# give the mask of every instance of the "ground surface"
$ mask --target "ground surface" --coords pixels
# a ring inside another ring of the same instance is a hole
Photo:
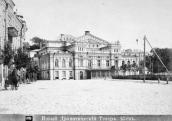
[[[21,85],[17,91],[0,91],[0,114],[9,114],[13,113],[18,114],[105,114],[103,115],[109,114],[113,114],[111,115],[118,114],[172,114],[172,83],[169,83],[167,86],[164,81],[159,84],[152,82],[142,83],[142,81],[124,80],[112,80],[67,80],[45,81],[40,81],[34,82],[30,84],[25,84]]]

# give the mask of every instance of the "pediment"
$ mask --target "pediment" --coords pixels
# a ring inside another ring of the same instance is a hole
[[[97,44],[109,44],[109,42],[100,38],[95,36],[91,34],[87,35],[85,35],[77,38],[77,41],[80,42],[88,43]]]

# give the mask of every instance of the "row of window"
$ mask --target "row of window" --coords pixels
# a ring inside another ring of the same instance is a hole
[[[96,48],[94,47],[98,48],[100,46],[97,44],[90,44],[86,47],[91,48]],[[79,51],[83,51],[83,48],[79,47],[78,48]]]
[[[83,61],[85,60],[81,59],[79,61],[79,66],[81,67],[85,66],[84,65]],[[66,66],[66,61],[64,58],[62,61],[62,67],[65,68]],[[59,65],[59,61],[57,58],[55,61],[55,67],[59,67],[60,63]],[[102,61],[101,60],[97,60],[97,65],[99,68],[102,64]],[[91,67],[92,67],[93,63],[92,60],[89,60],[88,62],[88,66]],[[69,67],[72,67],[73,66],[73,62],[71,58],[69,61]],[[109,67],[110,65],[110,61],[108,60],[106,60],[106,66]],[[45,68],[46,68],[47,65],[48,67],[48,64],[44,63],[42,64],[44,69]]]
[[[119,50],[118,49],[114,49],[114,52],[118,52]]]
[[[55,76],[56,79],[59,79],[59,71],[54,72],[56,73]],[[71,71],[69,71],[69,78],[73,78],[73,72]],[[62,71],[62,77],[65,78],[66,78],[66,71]]]
[[[78,51],[83,51],[84,49],[85,48],[79,47],[78,46]]]
[[[83,61],[85,60],[81,59],[79,61],[79,66],[82,67],[84,66]],[[57,58],[55,61],[55,67],[59,67],[59,61]],[[66,67],[66,61],[64,58],[62,61],[62,67]],[[69,62],[69,67],[72,67],[73,65],[72,59],[70,59]],[[99,68],[102,64],[101,65],[101,60],[97,60],[97,65]],[[89,60],[88,65],[90,67],[92,67],[93,62],[91,61],[93,60]],[[106,60],[106,66],[109,67],[110,65],[110,61],[108,60]]]
[[[42,69],[47,69],[49,65],[48,62],[44,61],[42,61]]]
[[[57,58],[55,61],[55,67],[59,67],[59,60]],[[64,58],[62,61],[62,67],[66,67],[66,60]],[[73,63],[72,65],[72,59],[70,59],[69,62],[69,67],[72,67]]]
[[[62,79],[66,79],[67,75],[66,77],[66,72],[68,71],[62,71]],[[84,72],[82,71],[80,71],[79,74],[80,79],[83,79],[84,77]],[[69,71],[69,79],[73,79],[74,75],[73,76],[73,71]],[[56,71],[55,74],[55,79],[59,79],[59,71]]]
[[[130,60],[132,61],[128,60],[127,63],[130,64],[132,64],[129,62],[135,63],[137,62]],[[126,61],[123,60],[122,62],[124,65]]]
[[[90,59],[109,59],[110,57],[110,56],[89,56]],[[118,58],[116,53],[115,56],[111,57],[112,58],[118,59],[116,58]]]
[[[99,47],[98,43],[96,46],[96,44],[92,44],[92,46],[90,43],[89,48],[93,47],[91,48],[97,47],[98,48]]]
[[[97,66],[100,67],[101,65],[101,60],[97,60]],[[110,65],[110,61],[108,60],[106,60],[106,66],[109,67]]]
[[[97,60],[97,66],[100,67],[101,65],[101,60]],[[106,66],[109,67],[110,65],[110,61],[108,60],[106,60]],[[92,60],[89,60],[88,66],[91,67],[92,67]]]
[[[64,58],[62,61],[62,67],[65,68],[66,66],[66,60]],[[57,58],[55,61],[55,67],[59,67],[59,60]],[[81,59],[79,61],[80,67],[83,67],[84,66],[83,61],[85,60]],[[69,62],[69,67],[72,67],[73,65],[72,59],[70,59]]]

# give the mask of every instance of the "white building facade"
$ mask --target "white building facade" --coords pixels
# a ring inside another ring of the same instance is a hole
[[[49,79],[53,80],[58,79],[75,79],[80,80],[85,79],[102,78],[106,77],[107,78],[111,78],[111,67],[114,66],[118,68],[122,65],[122,61],[129,61],[139,63],[138,57],[138,53],[133,56],[133,54],[127,57],[126,59],[126,57],[121,49],[121,45],[119,41],[113,42],[115,43],[110,43],[107,41],[93,35],[88,31],[87,32],[86,30],[84,35],[80,37],[74,37],[70,35],[61,35],[59,39],[55,41],[46,41],[38,53],[39,66],[41,71],[41,78],[46,80]]]

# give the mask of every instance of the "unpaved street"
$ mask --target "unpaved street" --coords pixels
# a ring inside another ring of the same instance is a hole
[[[142,83],[142,81],[122,80],[112,80],[67,80],[45,81],[40,81],[34,82],[30,84],[25,84],[21,85],[17,91],[0,91],[0,114],[14,114],[12,113],[19,114],[105,114],[165,114],[172,114],[172,85],[171,81],[167,86],[164,81],[159,84],[156,82]]]

